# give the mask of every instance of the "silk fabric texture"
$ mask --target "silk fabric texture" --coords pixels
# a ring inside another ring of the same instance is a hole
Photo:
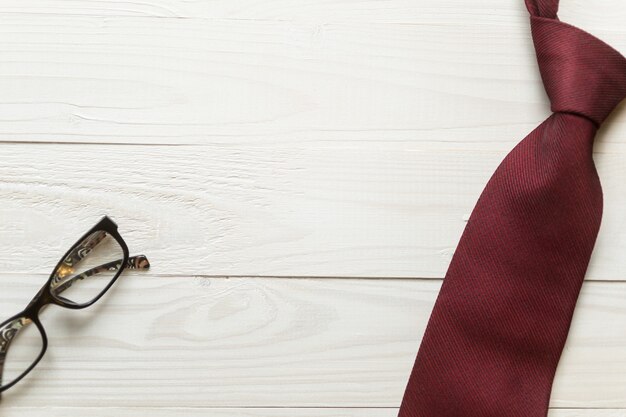
[[[551,104],[552,115],[517,145],[499,166],[482,193],[463,233],[448,270],[424,335],[399,413],[399,417],[543,417],[547,415],[553,379],[567,336],[575,306],[600,226],[603,202],[601,186],[592,157],[593,141],[598,128],[626,95],[626,59],[610,46],[586,32],[557,19],[558,0],[526,0],[540,73]]]

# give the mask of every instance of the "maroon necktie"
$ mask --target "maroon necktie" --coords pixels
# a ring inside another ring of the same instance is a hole
[[[542,79],[551,102],[552,115],[513,149],[497,169],[479,199],[462,236],[445,278],[421,344],[400,411],[399,417],[543,417],[547,415],[552,382],[569,329],[573,312],[599,229],[602,212],[602,191],[592,156],[593,139],[599,126],[626,95],[626,59],[614,49],[588,33],[557,20],[558,0],[525,0],[531,15],[531,29]]]

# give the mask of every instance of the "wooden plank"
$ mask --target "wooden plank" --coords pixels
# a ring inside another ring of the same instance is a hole
[[[87,0],[78,2],[74,0],[38,0],[21,3],[3,4],[2,13],[6,15],[14,14],[55,15],[151,17],[168,18],[240,19],[253,20],[349,22],[359,21],[405,23],[459,23],[484,19],[506,25],[511,17],[528,17],[522,2],[515,0],[483,0],[470,3],[462,0],[443,0],[435,2],[424,0],[409,1],[405,0],[355,0],[339,2],[316,2],[304,0],[267,0],[261,5],[253,0],[221,0],[206,2],[186,2],[182,0],[152,0],[141,2],[128,2]],[[621,30],[626,16],[620,0],[569,0],[561,2],[560,15],[566,21],[574,23],[582,27],[604,29]]]
[[[68,391],[73,393],[73,406],[98,407],[104,404],[125,407],[398,407],[424,329],[441,282],[430,280],[271,279],[243,278],[220,279],[148,276],[135,273],[126,276],[104,300],[94,308],[78,312],[54,308],[45,311],[43,319],[50,341],[49,352],[35,372],[3,397],[3,407],[66,407]],[[626,306],[626,283],[590,282],[584,287],[570,336],[554,386],[552,406],[562,408],[626,408]],[[18,280],[2,275],[3,299],[0,309],[3,318],[19,310],[36,291],[44,277],[23,276]]]
[[[151,146],[139,147],[6,144],[0,147],[0,270],[9,273],[48,273],[65,250],[105,212],[115,217],[133,252],[145,252],[153,261],[154,274],[213,275],[398,277],[443,277],[467,219],[479,194],[506,151],[482,152],[424,148],[419,144],[380,142],[359,143],[343,142],[303,146],[201,146],[183,147]],[[596,155],[605,191],[605,213],[600,237],[588,276],[592,280],[624,280],[626,267],[626,231],[623,216],[626,206],[623,180],[626,176],[626,152],[607,152]]]
[[[54,2],[56,13],[1,15],[0,90],[4,93],[0,106],[0,141],[49,142],[204,144],[209,143],[291,143],[315,140],[404,140],[414,142],[436,141],[509,147],[548,115],[549,109],[538,72],[522,1],[492,10],[509,16],[503,23],[490,15],[458,13],[459,0],[424,10],[425,5],[400,2],[401,14],[404,7],[417,8],[414,14],[425,21],[419,24],[356,22],[327,23],[284,20],[247,20],[243,11],[235,17],[207,20],[63,15]],[[335,8],[326,2],[311,2],[306,7],[279,0],[286,12],[301,14],[312,8],[329,17]],[[626,132],[626,113],[620,112],[612,122],[607,141],[622,143]],[[626,50],[626,31],[603,31],[618,49]],[[351,13],[362,1],[336,3]],[[93,7],[134,7],[121,3],[101,3]],[[214,2],[184,2],[183,7],[200,3],[212,7]],[[436,12],[446,9],[441,23]],[[215,2],[229,8],[231,2]]]
[[[231,20],[153,19],[15,15],[6,16],[0,29],[3,51],[0,61],[0,88],[3,92],[0,136],[2,140],[73,142],[186,143],[257,141],[268,135],[286,141],[303,140],[313,132],[336,131],[340,132],[393,130],[398,131],[529,123],[545,115],[546,109],[532,50],[528,46],[527,20],[521,20],[509,43],[495,41],[498,33],[478,25],[470,37],[462,26],[343,24],[326,25],[268,21]],[[506,86],[523,86],[514,97]],[[442,50],[433,55],[433,42],[440,42]],[[494,54],[490,62],[484,62],[484,53]],[[449,64],[464,61],[463,69]],[[470,52],[483,50],[482,56]]]
[[[290,417],[294,416],[301,417],[397,417],[397,409],[378,409],[356,408],[341,409],[311,408],[192,408],[131,408],[106,406],[93,408],[48,407],[44,408],[34,407],[3,408],[3,417],[25,417],[45,415],[47,417],[82,417],[86,415],[94,417],[109,417],[113,415],[117,417],[178,417],[182,416],[195,417],[205,417],[209,415],[213,417]],[[614,417],[607,415],[590,415],[583,417]]]
[[[25,417],[46,415],[46,417],[83,417],[87,415],[95,417],[108,417],[112,415],[119,417],[178,417],[183,415],[191,417],[204,417],[208,415],[216,417],[289,417],[293,416],[302,417],[396,417],[398,412],[396,408],[373,409],[369,408],[349,408],[339,409],[317,408],[226,408],[136,408],[112,407],[111,406],[94,408],[47,407],[43,408],[35,407],[3,408],[3,417]],[[626,416],[626,410],[581,409],[577,410],[558,410],[552,409],[548,417],[622,417]]]
[[[547,416],[552,417],[622,417],[626,416],[626,410],[622,409],[561,409],[563,410],[556,409],[552,409]]]

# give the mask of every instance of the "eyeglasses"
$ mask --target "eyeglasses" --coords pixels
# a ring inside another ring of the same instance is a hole
[[[117,225],[106,215],[90,230],[72,246],[58,263],[46,283],[23,311],[0,324],[0,394],[16,384],[35,368],[46,352],[48,342],[45,330],[39,319],[39,312],[48,305],[52,304],[71,309],[82,309],[90,306],[99,300],[111,287],[125,269],[148,269],[150,265],[148,259],[142,255],[130,257],[128,247],[117,231]]]

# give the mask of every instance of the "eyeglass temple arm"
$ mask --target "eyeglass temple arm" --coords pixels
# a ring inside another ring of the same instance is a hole
[[[107,234],[103,231],[98,231],[94,233],[86,240],[80,245],[77,246],[71,251],[63,262],[66,266],[71,266],[75,265],[91,252],[91,251],[106,238]]]
[[[71,287],[75,282],[98,274],[112,269],[115,270],[121,268],[122,258],[105,264],[103,264],[83,272],[63,282],[57,286],[53,286],[53,289],[57,295]],[[129,258],[126,264],[126,269],[149,269],[150,265],[149,261],[145,255],[138,255]]]

